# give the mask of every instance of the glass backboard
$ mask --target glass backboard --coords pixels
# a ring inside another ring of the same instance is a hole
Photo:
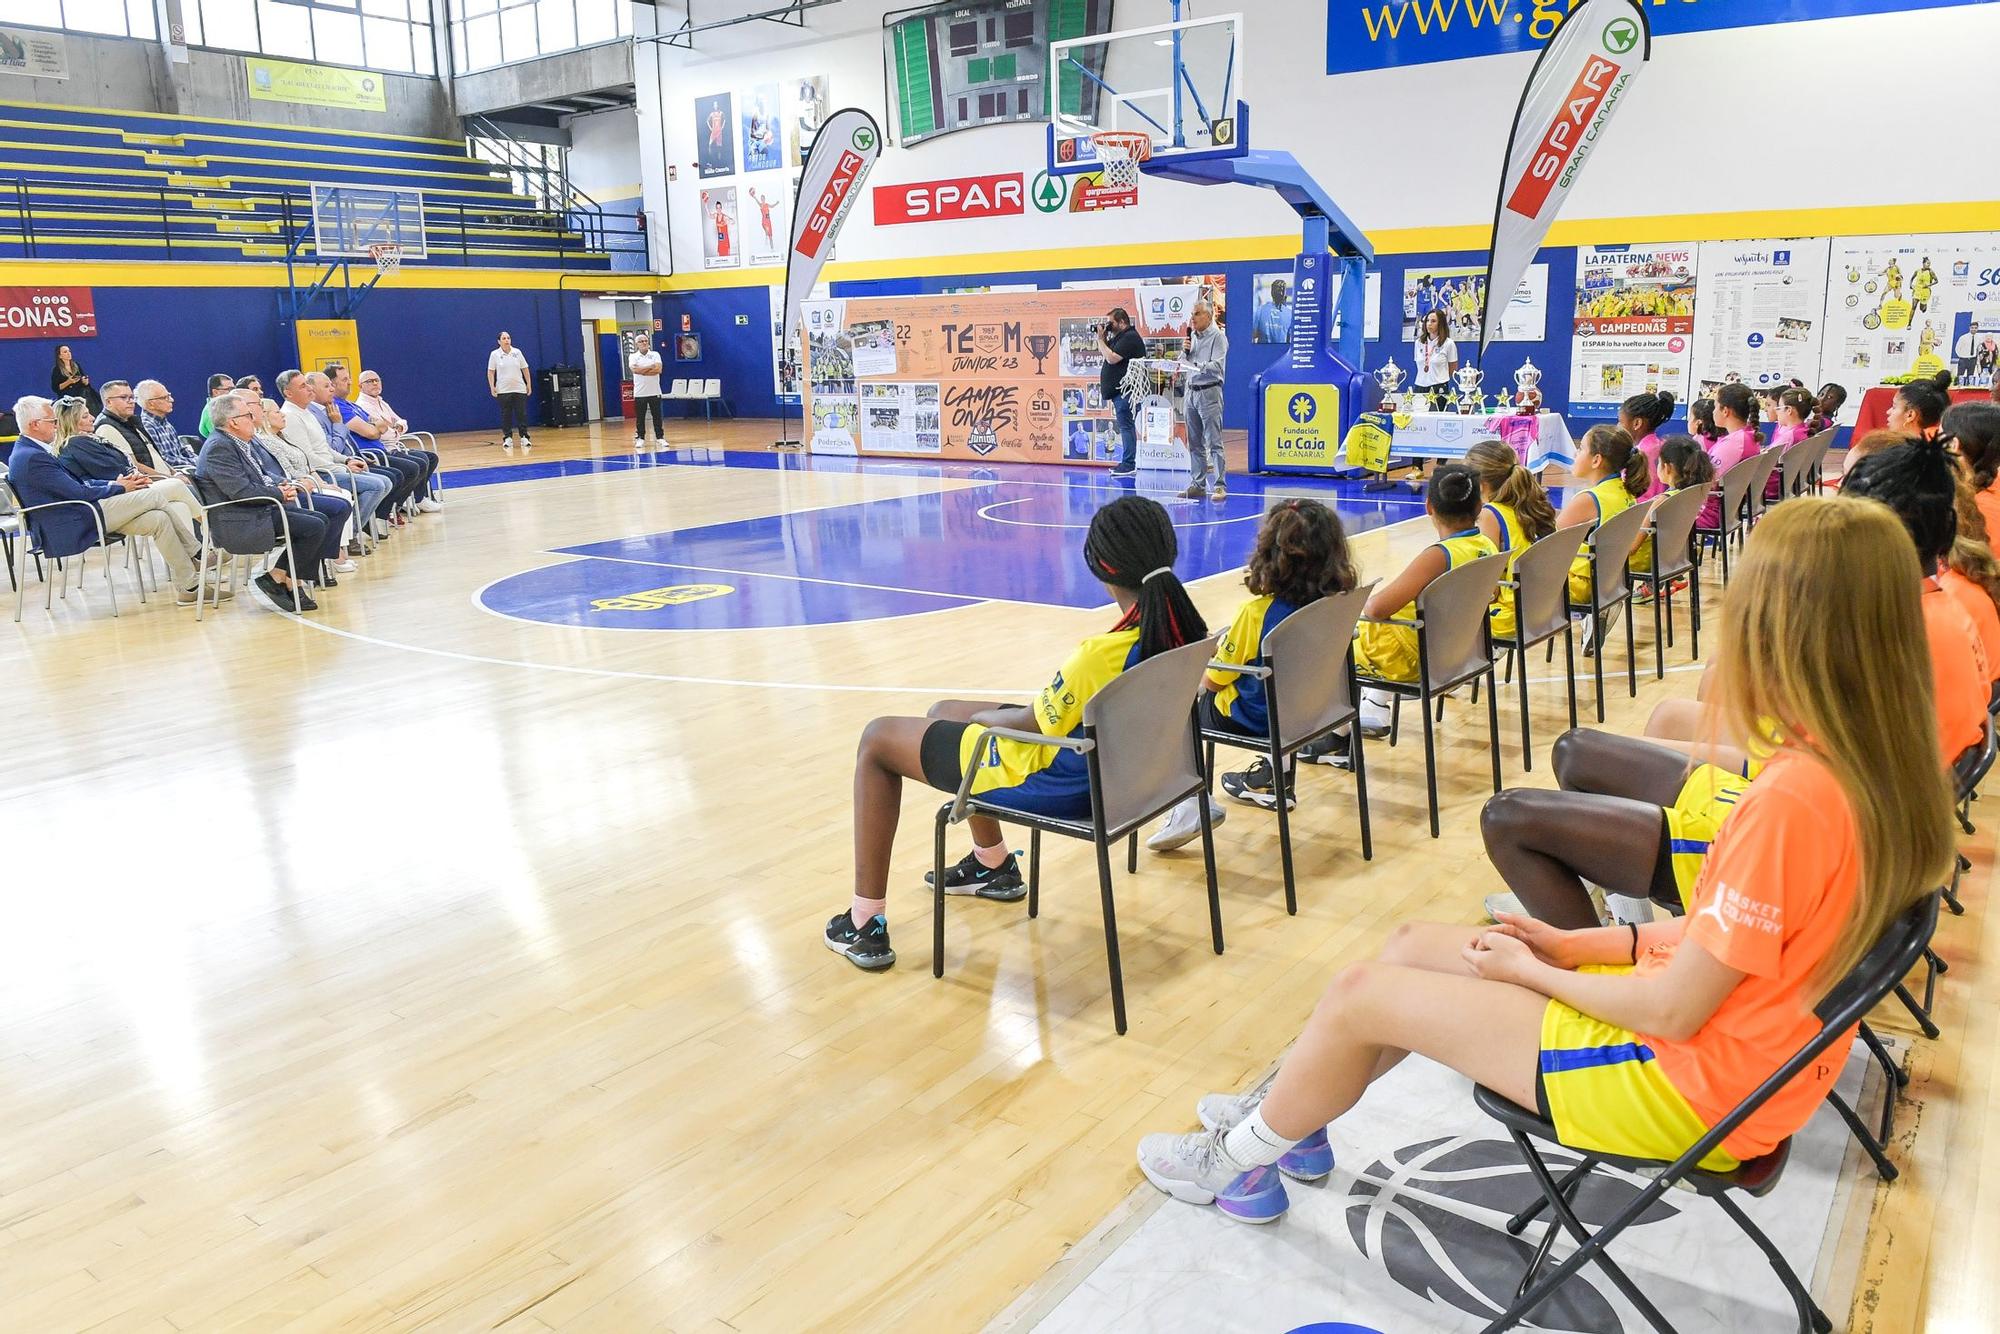
[[[1049,48],[1056,95],[1050,102],[1049,170],[1059,175],[1096,170],[1099,164],[1091,136],[1101,131],[1139,132],[1151,138],[1153,160],[1236,156],[1248,151],[1247,109],[1239,95],[1247,80],[1240,13],[1156,24],[1058,42]]]

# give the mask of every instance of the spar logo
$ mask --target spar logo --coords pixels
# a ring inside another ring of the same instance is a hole
[[[795,248],[796,252],[810,259],[816,258],[851,202],[851,193],[867,161],[860,152],[844,151],[837,160],[808,217]],[[865,127],[855,135],[857,142],[866,131]]]
[[[1538,217],[1559,182],[1566,190],[1588,154],[1589,148],[1607,119],[1628,76],[1618,62],[1594,55],[1589,56],[1529,161],[1529,167],[1507,202],[1506,209],[1526,218]]]

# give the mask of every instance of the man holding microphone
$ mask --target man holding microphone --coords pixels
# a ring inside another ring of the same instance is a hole
[[[1202,299],[1192,309],[1190,334],[1180,354],[1190,373],[1184,408],[1190,464],[1190,484],[1182,496],[1199,500],[1205,493],[1217,503],[1226,499],[1224,446],[1222,437],[1223,385],[1228,348],[1226,333],[1216,324],[1211,303]]]

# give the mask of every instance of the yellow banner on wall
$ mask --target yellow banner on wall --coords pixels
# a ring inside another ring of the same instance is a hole
[[[374,72],[258,57],[244,57],[248,93],[251,99],[306,105],[382,112],[387,110],[384,78]]]
[[[352,320],[298,320],[295,327],[300,369],[307,371],[318,371],[330,374],[335,365],[344,365],[349,369],[351,379],[358,379],[361,366],[357,323]],[[349,393],[356,392],[351,383]]]
[[[1333,466],[1340,443],[1338,436],[1340,392],[1333,384],[1291,384],[1275,383],[1266,385],[1264,463],[1277,465],[1324,467]]]

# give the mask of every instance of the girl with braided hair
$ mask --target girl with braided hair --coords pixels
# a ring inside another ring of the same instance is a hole
[[[1351,590],[1358,580],[1342,523],[1332,510],[1315,500],[1295,499],[1274,503],[1263,520],[1244,581],[1251,596],[1236,612],[1216,651],[1216,661],[1255,667],[1267,665],[1263,646],[1272,632],[1292,613],[1324,597]],[[1205,726],[1258,738],[1269,736],[1269,720],[1263,680],[1237,672],[1213,670],[1206,674],[1199,702]],[[1231,797],[1272,810],[1277,800],[1269,760],[1258,760],[1243,772],[1222,774],[1220,784]],[[1190,798],[1174,808],[1147,844],[1156,852],[1178,848],[1200,834],[1198,798]],[[1224,819],[1221,806],[1211,801],[1212,824]],[[1346,738],[1338,739],[1339,754],[1346,754]],[[1294,802],[1288,779],[1286,800]],[[1331,739],[1313,745],[1333,747]]]
[[[1173,570],[1178,541],[1167,513],[1156,501],[1134,495],[1117,498],[1094,515],[1083,547],[1086,566],[1113,596],[1121,614],[1110,630],[1083,639],[1031,706],[951,700],[934,705],[925,718],[887,717],[871,721],[861,737],[854,778],[855,866],[853,901],[825,927],[824,944],[866,971],[894,964],[885,914],[887,879],[905,777],[955,795],[968,768],[978,767],[969,792],[994,804],[1048,816],[1088,820],[1090,810],[1086,763],[1077,752],[987,735],[989,728],[1037,732],[1051,737],[1079,736],[1087,702],[1125,670],[1153,656],[1205,638],[1208,628]],[[967,821],[975,849],[945,873],[945,893],[1009,902],[1026,897],[1026,884],[995,820],[973,816]]]

